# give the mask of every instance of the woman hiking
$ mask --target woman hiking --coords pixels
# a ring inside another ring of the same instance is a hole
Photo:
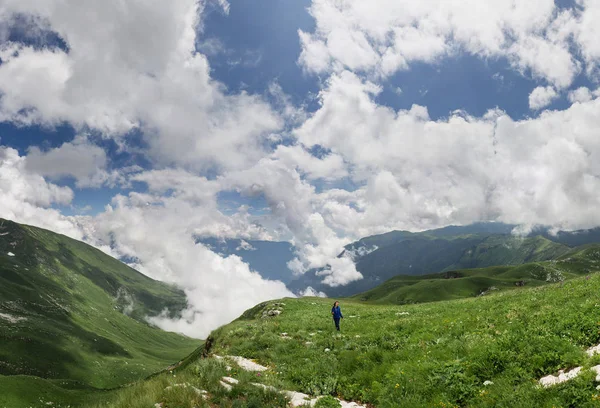
[[[331,312],[333,316],[333,318],[337,331],[340,331],[340,327],[339,322],[340,324],[340,319],[343,318],[340,307],[338,301],[335,301],[332,308]]]

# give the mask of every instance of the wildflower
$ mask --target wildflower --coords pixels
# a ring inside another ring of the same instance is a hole
[[[397,382],[395,386],[396,389],[400,387],[400,386]]]

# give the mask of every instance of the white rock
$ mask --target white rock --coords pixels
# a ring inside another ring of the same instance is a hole
[[[222,381],[220,381],[220,385],[226,389],[227,391],[231,391],[232,390],[232,386],[231,385],[226,383]]]
[[[330,352],[330,349],[329,348],[325,348],[324,351],[326,352]]]
[[[597,374],[596,375],[595,381],[600,382],[600,365],[597,365],[592,367],[589,369]]]
[[[303,393],[291,391],[282,391],[290,400],[291,405],[294,407],[300,407],[309,404],[311,407],[315,405],[318,399],[318,398],[311,399],[308,395]]]
[[[234,385],[239,383],[239,381],[237,379],[230,377],[225,376],[227,377],[222,377],[222,381],[223,381],[229,384]]]
[[[592,356],[596,354],[600,353],[600,345],[596,345],[598,346],[594,346],[587,349],[586,352],[589,356]]]
[[[484,381],[483,385],[486,386],[492,385],[495,384],[491,381],[487,380],[485,381]]]
[[[243,369],[247,371],[264,371],[268,370],[268,367],[263,366],[243,357],[237,356],[227,356],[227,358],[231,359]]]
[[[7,255],[13,257],[15,256],[15,254],[11,252],[8,252]]]
[[[278,391],[275,387],[264,385],[266,384],[256,383],[250,383],[253,385],[257,387],[264,388],[262,389],[276,392]]]
[[[338,399],[342,407],[343,408],[368,408],[364,405],[361,405],[355,402],[349,402],[343,401]]]
[[[571,379],[577,377],[580,373],[583,367],[577,367],[566,373],[561,369],[558,376],[549,375],[544,377],[539,380],[540,385],[545,386],[543,387],[548,387],[565,382]]]

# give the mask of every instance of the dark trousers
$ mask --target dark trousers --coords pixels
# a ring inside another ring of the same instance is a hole
[[[335,318],[333,319],[335,323],[336,328],[339,332],[340,330],[340,325],[339,327],[340,319],[341,318],[337,318],[333,317]]]

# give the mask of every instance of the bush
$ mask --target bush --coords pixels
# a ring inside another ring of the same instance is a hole
[[[314,407],[317,408],[340,408],[341,404],[338,400],[331,396],[326,396],[324,397],[319,399],[316,403]]]

